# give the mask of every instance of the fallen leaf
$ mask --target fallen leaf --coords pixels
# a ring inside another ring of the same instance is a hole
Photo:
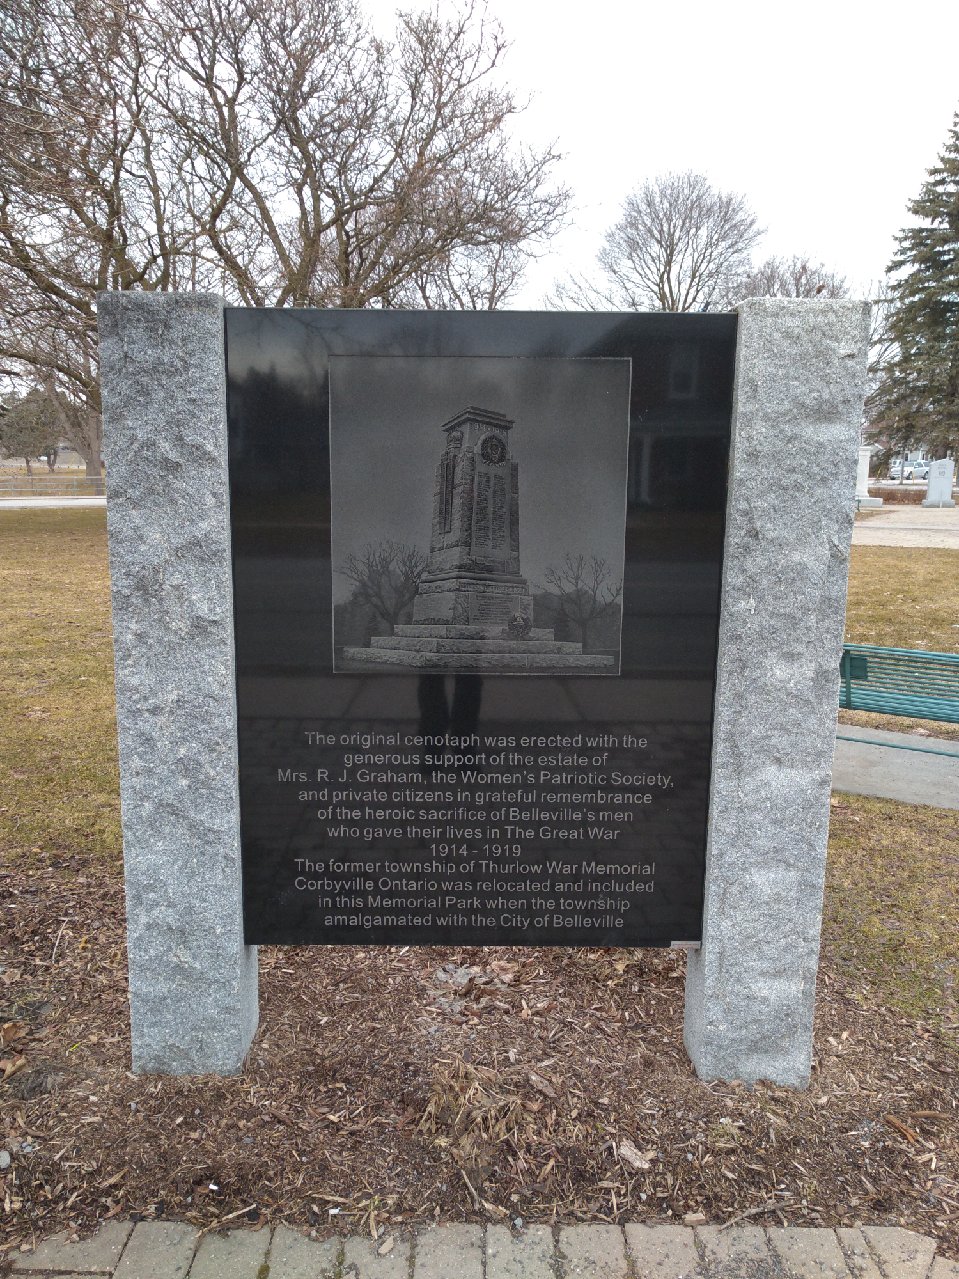
[[[640,1152],[636,1146],[627,1138],[622,1138],[618,1145],[619,1157],[636,1170],[648,1170],[651,1166],[651,1160],[655,1152],[651,1151]]]
[[[555,1100],[557,1095],[555,1090],[549,1082],[538,1075],[531,1072],[529,1078],[534,1087],[549,1098]]]

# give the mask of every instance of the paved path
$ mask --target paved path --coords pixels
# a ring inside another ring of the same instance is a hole
[[[30,497],[0,498],[0,511],[34,508],[54,509],[59,508],[93,508],[106,506],[106,498],[102,496],[51,496],[49,497]]]
[[[422,1230],[413,1236],[384,1231],[375,1242],[366,1236],[315,1242],[286,1227],[237,1230],[198,1237],[193,1228],[178,1222],[109,1222],[91,1239],[76,1242],[59,1235],[39,1244],[35,1251],[13,1255],[11,1274],[77,1279],[82,1275],[112,1276],[116,1279],[312,1279],[844,1279],[959,1279],[959,1263],[938,1255],[935,1240],[899,1228],[865,1226],[855,1229],[764,1229],[758,1226],[596,1225],[551,1228],[537,1225],[515,1232],[505,1226],[446,1225]]]
[[[844,792],[888,798],[908,803],[929,805],[959,810],[959,742],[915,735],[839,724],[833,766],[833,789]]]
[[[928,548],[959,549],[959,506],[951,508],[925,508],[920,505],[890,505],[866,513],[855,521],[852,539],[853,545],[877,545]]]
[[[934,547],[959,550],[959,508],[926,508],[909,505],[891,505],[866,514],[855,522],[852,540],[855,545],[887,545],[909,547]],[[0,498],[0,511],[33,508],[105,507],[106,497],[50,497],[32,497]]]

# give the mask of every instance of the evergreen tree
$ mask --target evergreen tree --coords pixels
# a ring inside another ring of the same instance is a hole
[[[930,170],[918,198],[910,203],[910,213],[923,224],[907,227],[897,238],[898,250],[887,272],[892,278],[884,347],[887,353],[878,366],[876,387],[869,399],[872,433],[897,453],[922,444],[933,457],[959,452],[959,116],[957,112],[938,164]]]
[[[34,390],[21,397],[0,404],[0,456],[11,458],[23,458],[28,474],[32,474],[31,461],[42,456],[47,458],[48,467],[51,471],[50,459],[55,457],[57,450],[57,421],[54,408],[49,399],[42,391]]]

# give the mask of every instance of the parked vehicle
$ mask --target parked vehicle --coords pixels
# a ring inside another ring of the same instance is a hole
[[[915,480],[928,480],[929,472],[929,462],[924,460],[913,461],[904,464],[900,461],[893,462],[889,470],[889,479],[897,481],[901,478],[906,481]]]

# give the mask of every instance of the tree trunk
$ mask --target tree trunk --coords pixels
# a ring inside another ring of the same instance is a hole
[[[81,454],[85,464],[85,475],[88,480],[93,481],[92,488],[93,492],[98,495],[104,493],[103,474],[103,464],[102,459],[98,452],[89,452],[85,451]]]
[[[27,475],[30,476],[33,474],[31,464],[31,459],[27,456],[25,456],[24,459],[26,467]]]

